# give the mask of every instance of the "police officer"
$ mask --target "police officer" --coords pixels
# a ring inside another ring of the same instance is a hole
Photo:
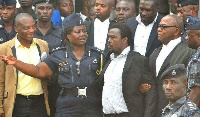
[[[84,117],[102,117],[101,91],[100,93],[98,89],[96,82],[101,71],[103,66],[103,55],[100,50],[96,49],[97,48],[87,46],[86,43],[87,36],[86,29],[81,18],[76,15],[78,14],[73,14],[66,18],[64,22],[65,34],[67,38],[67,43],[66,47],[59,47],[55,49],[49,57],[42,62],[35,66],[30,64],[26,64],[21,62],[17,60],[12,56],[8,56],[0,55],[3,61],[7,64],[13,65],[21,71],[31,76],[34,76],[38,78],[46,78],[53,75],[57,71],[59,71],[59,75],[58,82],[62,89],[59,95],[57,100],[56,111],[56,117],[67,117],[71,116]],[[72,22],[66,24],[65,22]]]
[[[186,40],[188,44],[188,46],[192,48],[197,49],[196,53],[193,56],[189,63],[187,68],[188,86],[191,90],[189,95],[191,100],[200,108],[200,75],[199,77],[200,69],[200,50],[200,19],[195,17],[190,16],[186,16],[185,20],[186,24],[186,32],[188,36],[187,36]]]
[[[194,17],[198,17],[198,12],[199,6],[198,8],[199,2],[199,0],[178,0],[177,3],[177,9],[178,13],[177,15],[179,16],[184,20],[187,15],[189,15]],[[182,32],[181,36],[181,40],[184,42],[186,42],[185,38],[186,36],[185,28]]]
[[[163,80],[163,89],[166,97],[169,101],[169,104],[164,108],[162,113],[162,117],[199,117],[200,115],[199,111],[200,112],[196,106],[191,100],[186,98],[186,89],[187,85],[186,70],[184,64],[177,64],[175,65],[170,67],[164,72],[163,73],[161,77],[161,80]]]
[[[17,12],[16,4],[16,0],[0,0],[0,17],[1,15],[0,24],[0,44],[1,44],[12,39],[16,36],[16,32],[14,28],[14,23],[15,15]]]

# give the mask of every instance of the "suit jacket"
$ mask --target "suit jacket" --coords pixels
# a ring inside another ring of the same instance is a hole
[[[149,69],[148,63],[148,59],[145,57],[136,52],[132,51],[130,51],[128,55],[123,69],[122,78],[122,91],[129,113],[130,117],[153,117],[155,116],[156,102],[157,98],[155,82]],[[141,93],[139,89],[141,83],[148,83],[152,85],[151,89],[147,92],[144,94]],[[104,78],[104,74],[106,70],[110,63],[110,60],[106,65],[102,71],[100,75],[100,82],[99,80],[100,85],[99,85],[101,89],[103,88]]]
[[[12,117],[15,101],[17,89],[17,83],[18,75],[17,70],[14,66],[10,65],[7,65],[7,67],[1,59],[0,62],[0,100],[0,113],[4,113],[5,115],[5,117]],[[15,45],[15,40],[17,36],[16,37],[9,41],[0,45],[0,54],[8,56],[9,55],[16,56]],[[50,112],[48,102],[47,89],[47,85],[46,80],[42,80],[42,86],[44,94],[46,107],[47,113],[49,116]],[[38,39],[35,38],[36,42],[40,49],[39,51],[42,53],[45,52],[49,52],[48,48],[48,44],[45,41]]]
[[[90,46],[94,46],[94,20],[86,22],[85,23],[86,29],[88,34],[88,38],[86,43]],[[105,46],[104,53],[105,57],[108,58],[109,58],[110,52],[109,54],[109,50],[107,45],[108,39],[108,35],[107,37]],[[111,27],[111,26],[116,22],[114,21],[110,21],[109,27],[108,31]]]
[[[147,45],[145,56],[148,57],[151,55],[154,50],[160,46],[161,46],[161,42],[158,40],[158,36],[157,32],[158,26],[162,18],[161,15],[158,14],[157,20],[156,21],[153,26],[151,31],[150,34]],[[135,33],[137,28],[138,22],[136,19],[136,17],[131,17],[133,18],[129,18],[127,21],[127,23],[130,27],[132,31],[132,37],[134,43],[134,41]]]
[[[169,67],[176,64],[184,64],[186,66],[188,65],[189,61],[194,53],[195,53],[195,50],[188,47],[184,42],[180,42],[171,52],[164,61],[161,67],[157,77],[156,76],[156,60],[162,48],[162,46],[161,46],[155,50],[154,51],[149,58],[149,63],[150,71],[151,71],[153,75],[156,80],[157,88],[158,100],[157,113],[157,117],[160,117],[161,115],[162,110],[169,102],[165,96],[163,91],[162,84],[163,84],[160,78],[163,72]]]

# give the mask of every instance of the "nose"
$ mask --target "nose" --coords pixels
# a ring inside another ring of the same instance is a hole
[[[119,14],[124,14],[124,10],[122,9],[120,9]]]
[[[7,14],[8,12],[8,10],[7,9],[3,9],[2,14]]]
[[[165,88],[165,90],[171,90],[172,88],[171,83],[168,83]]]
[[[95,7],[98,11],[100,9],[100,5],[95,5]]]
[[[36,30],[36,28],[35,27],[31,27],[29,30],[30,33],[34,33]]]

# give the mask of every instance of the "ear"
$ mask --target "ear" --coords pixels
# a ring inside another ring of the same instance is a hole
[[[128,38],[126,36],[124,39],[123,37],[123,41],[122,39],[123,43],[127,43],[128,44],[127,40],[128,42]]]
[[[184,82],[184,87],[187,87],[188,83],[189,82]]]
[[[70,40],[71,39],[71,35],[67,35],[66,37]]]
[[[17,14],[18,10],[18,8],[15,8],[15,14]]]
[[[114,9],[114,7],[111,7],[110,10],[110,14]]]
[[[14,26],[15,31],[18,33],[18,29],[17,26]]]

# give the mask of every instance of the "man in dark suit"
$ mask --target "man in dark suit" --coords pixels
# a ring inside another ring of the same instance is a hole
[[[157,97],[155,83],[151,73],[148,66],[148,59],[136,52],[132,51],[132,41],[131,37],[132,33],[130,28],[127,24],[119,23],[113,25],[109,31],[108,36],[109,36],[108,43],[108,47],[111,53],[110,57],[111,59],[104,68],[100,76],[100,87],[103,88],[102,95],[102,99],[103,111],[106,117],[155,117],[156,101]],[[144,95],[140,92],[139,87],[143,82],[147,83],[151,83],[151,87],[149,91],[144,94]]]
[[[96,19],[88,22],[87,21],[85,25],[88,33],[88,37],[87,44],[91,46],[94,46],[104,51],[105,56],[109,55],[108,53],[109,51],[107,45],[107,39],[108,41],[107,35],[109,28],[115,23],[109,20],[110,14],[113,11],[114,7],[114,0],[96,0],[95,5],[95,9]]]
[[[157,82],[158,104],[157,111],[157,117],[160,117],[161,115],[162,110],[168,103],[168,101],[164,95],[162,87],[162,82],[160,79],[161,75],[166,69],[172,65],[179,64],[185,64],[186,67],[191,57],[195,51],[187,46],[184,42],[181,41],[181,33],[183,29],[183,21],[179,16],[175,15],[168,15],[164,17],[163,17],[159,25],[158,32],[158,38],[162,43],[163,45],[161,46],[153,52],[149,58],[149,66],[152,73]]]
[[[158,2],[155,0],[142,0],[144,1],[140,2],[139,9],[139,15],[136,17],[131,18],[127,20],[127,24],[131,27],[132,33],[132,38],[134,42],[134,50],[147,57],[149,57],[154,50],[162,44],[160,43],[162,42],[158,41],[157,31],[158,25],[162,17],[158,14]]]

